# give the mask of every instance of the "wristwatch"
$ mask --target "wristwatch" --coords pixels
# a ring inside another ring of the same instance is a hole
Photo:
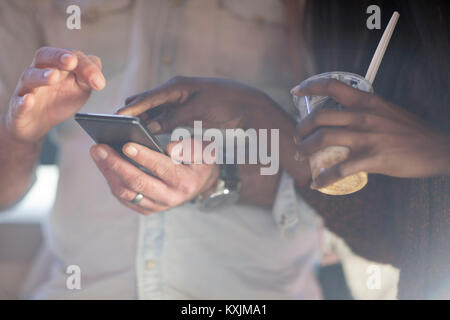
[[[239,176],[239,172],[236,164],[226,164],[224,160],[224,163],[220,165],[220,170],[219,177],[216,183],[214,190],[207,195],[199,195],[195,201],[198,208],[202,211],[209,211],[221,207],[232,205],[238,201],[241,185]]]

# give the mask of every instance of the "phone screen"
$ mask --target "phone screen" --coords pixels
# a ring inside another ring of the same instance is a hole
[[[112,115],[85,113],[77,113],[74,118],[79,124],[96,143],[101,144],[106,144],[110,146],[122,156],[142,170],[151,174],[148,170],[142,167],[132,160],[125,156],[122,152],[123,145],[129,142],[133,142],[147,147],[153,150],[166,154],[164,149],[158,140],[141,122],[139,118],[135,117],[116,115]]]

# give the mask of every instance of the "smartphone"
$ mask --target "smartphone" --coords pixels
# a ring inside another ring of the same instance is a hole
[[[166,154],[164,149],[156,137],[143,125],[138,117],[125,116],[119,115],[112,115],[88,113],[75,113],[75,119],[78,123],[97,144],[107,144],[120,154],[120,155],[146,173],[152,174],[148,170],[126,156],[122,151],[123,145],[129,142],[133,142],[147,147],[153,150]]]

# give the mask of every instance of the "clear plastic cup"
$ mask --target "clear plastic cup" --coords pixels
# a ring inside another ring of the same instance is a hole
[[[317,152],[310,157],[309,161],[313,180],[318,176],[322,168],[327,169],[345,160],[348,156],[350,152],[350,148],[343,146],[331,146]],[[346,177],[324,188],[319,189],[320,192],[330,195],[344,195],[353,193],[362,189],[368,183],[368,176],[366,172],[362,172]],[[300,119],[306,118],[315,108],[334,109],[344,108],[329,97],[319,96],[307,96],[303,97],[293,96],[295,105],[296,105],[300,114]],[[363,77],[359,75],[347,72],[337,72],[324,73],[313,76],[303,81],[302,84],[318,79],[327,79],[334,78],[362,91],[373,93],[373,86]]]

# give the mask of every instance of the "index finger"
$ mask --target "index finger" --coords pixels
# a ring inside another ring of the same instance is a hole
[[[137,116],[152,108],[166,104],[181,104],[185,102],[189,97],[190,93],[187,89],[179,87],[175,84],[167,84],[162,86],[133,97],[135,98],[131,102],[131,103],[120,109],[115,114],[130,116]]]
[[[78,62],[77,56],[69,50],[65,49],[50,47],[41,47],[36,51],[31,67],[42,68],[56,68],[61,70],[70,71],[74,70],[77,66]]]
[[[343,106],[358,108],[364,107],[375,108],[381,106],[386,106],[387,104],[384,100],[373,94],[362,91],[352,87],[336,79],[315,79],[317,80],[312,80],[302,85],[297,86],[291,90],[291,94],[301,97],[310,95],[323,96],[327,96],[332,98]]]
[[[78,60],[78,64],[74,72],[77,77],[77,81],[80,81],[88,85],[92,88],[96,90],[100,90],[104,88],[106,84],[106,81],[101,70],[101,60],[97,57],[93,59],[90,58],[81,51],[74,51],[73,53],[77,56]]]
[[[125,155],[134,161],[148,169],[151,172],[158,178],[165,183],[172,186],[177,185],[178,181],[177,170],[183,170],[182,166],[177,164],[169,157],[157,151],[152,150],[139,144],[130,142],[124,145],[122,149]]]

